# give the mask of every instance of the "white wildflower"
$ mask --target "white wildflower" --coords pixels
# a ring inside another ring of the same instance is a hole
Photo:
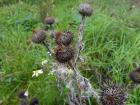
[[[33,73],[32,77],[36,76],[37,77],[41,74],[43,74],[43,70],[41,69],[39,70],[33,71]]]
[[[51,56],[53,55],[49,52],[47,53]]]
[[[43,65],[45,65],[49,62],[47,60],[43,60],[41,63]]]
[[[27,89],[24,94],[26,97],[30,94],[29,93]]]

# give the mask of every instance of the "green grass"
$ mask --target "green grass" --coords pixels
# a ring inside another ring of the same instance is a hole
[[[32,71],[38,69],[41,65],[41,61],[44,59],[50,59],[45,50],[42,46],[36,45],[31,44],[29,40],[32,35],[32,29],[42,27],[40,15],[40,7],[48,9],[47,13],[55,17],[59,21],[56,25],[57,30],[65,30],[68,26],[68,22],[74,22],[79,25],[79,16],[77,10],[78,4],[84,1],[80,0],[57,0],[51,1],[44,0],[44,2],[52,2],[51,9],[44,7],[45,4],[41,5],[41,1],[37,0],[34,2],[25,0],[21,3],[22,2],[10,2],[7,0],[3,3],[4,0],[1,0],[0,15],[0,105],[9,105],[17,105],[18,102],[17,93],[20,90],[28,88],[30,97],[36,97],[40,99],[41,105],[62,105],[66,102],[65,94],[60,96],[60,93],[56,86],[55,78],[46,74],[41,75],[37,78],[32,78]],[[100,88],[94,81],[96,81],[94,72],[96,71],[101,72],[105,75],[112,78],[114,82],[117,82],[123,85],[130,83],[128,76],[129,71],[131,71],[136,67],[136,63],[140,65],[140,17],[140,8],[136,7],[130,10],[131,2],[127,0],[95,0],[90,3],[94,9],[94,13],[91,17],[86,19],[86,25],[84,34],[84,38],[85,48],[82,54],[86,57],[86,62],[81,64],[80,67],[86,77],[93,76],[93,80],[92,78],[91,81],[95,87]],[[139,105],[140,101],[140,87],[134,90],[127,101],[127,105]],[[76,28],[71,29],[77,37]],[[49,69],[51,65],[51,60],[50,60],[48,65]],[[92,71],[85,71],[90,68]],[[43,14],[41,17],[44,17]]]

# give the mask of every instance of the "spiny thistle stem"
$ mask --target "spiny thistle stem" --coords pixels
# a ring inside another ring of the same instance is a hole
[[[49,47],[49,44],[46,42],[41,43],[43,44],[46,49],[47,49],[50,54],[54,55],[54,54]]]
[[[53,38],[55,38],[55,33],[53,25],[50,25],[50,36]]]
[[[79,73],[79,72],[72,62],[69,61],[68,64],[72,69],[74,72],[74,73],[76,77]]]
[[[76,45],[76,50],[75,63],[75,65],[80,55],[80,53],[83,48],[83,41],[82,43],[83,39],[83,35],[84,29],[83,31],[84,28],[85,16],[82,16],[81,22],[78,30],[79,36],[78,37],[78,41]]]
[[[85,87],[89,88],[92,94],[98,101],[99,102],[100,97],[94,88],[92,88],[92,86],[89,80],[81,75],[77,67],[71,62],[69,62],[69,66],[73,69],[74,72],[76,77],[75,77],[77,81],[80,80],[85,84]]]

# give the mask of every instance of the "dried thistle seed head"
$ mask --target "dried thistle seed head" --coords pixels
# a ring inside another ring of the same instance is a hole
[[[54,18],[50,17],[46,17],[48,18],[45,18],[44,23],[47,24],[51,25],[54,24],[55,21]]]
[[[28,96],[25,95],[25,91],[21,91],[18,93],[18,97],[22,99],[26,98]]]
[[[140,68],[136,68],[135,70],[129,73],[129,78],[135,83],[140,83]]]
[[[55,51],[56,60],[60,62],[61,63],[65,63],[69,61],[73,58],[74,54],[74,52],[73,48],[69,47],[65,47],[59,46],[58,47]]]
[[[110,86],[106,87],[102,90],[101,94],[101,98],[100,99],[102,103],[102,105],[124,105],[126,100],[126,95],[122,88],[121,88],[117,86]]]
[[[70,45],[71,41],[72,43],[73,38],[73,34],[69,31],[65,32],[61,33],[61,32],[56,33],[56,43],[59,45],[63,45],[67,46]]]
[[[79,13],[83,16],[91,16],[93,11],[93,10],[89,4],[85,3],[84,4],[80,4],[79,9]]]
[[[30,105],[39,105],[39,100],[37,98],[33,98],[30,103]]]
[[[41,30],[34,32],[34,35],[32,37],[32,42],[36,43],[40,43],[44,42],[44,41],[46,38],[45,32],[42,30]]]

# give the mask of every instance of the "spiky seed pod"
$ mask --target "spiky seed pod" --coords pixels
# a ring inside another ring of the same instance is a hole
[[[109,87],[105,87],[102,91],[101,94],[101,98],[100,99],[102,103],[102,105],[124,105],[126,100],[126,95],[124,91],[122,91],[124,90],[117,86],[107,86]]]
[[[69,31],[65,32],[60,32],[56,33],[56,42],[58,45],[62,45],[66,46],[70,45],[73,39],[73,34]]]
[[[129,73],[129,78],[135,83],[140,83],[140,68],[136,68],[135,70]]]
[[[21,99],[23,99],[27,97],[25,94],[25,91],[21,91],[18,93],[18,97]]]
[[[46,38],[45,32],[42,30],[41,30],[34,32],[34,35],[32,37],[32,42],[36,43],[40,43],[44,42],[44,41]]]
[[[30,103],[30,105],[39,105],[39,100],[37,98],[33,98]]]
[[[45,18],[44,23],[50,25],[54,24],[55,21],[54,18],[50,17],[46,17],[48,18]]]
[[[79,9],[79,13],[83,16],[91,16],[93,11],[93,10],[89,4],[85,3],[84,4],[80,4]]]
[[[69,61],[73,58],[74,54],[74,52],[73,48],[69,47],[65,47],[59,46],[58,47],[55,51],[56,60],[60,62],[61,63],[65,63]]]

